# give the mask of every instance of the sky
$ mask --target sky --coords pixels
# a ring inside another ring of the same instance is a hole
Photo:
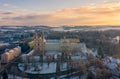
[[[54,27],[61,26],[66,26],[64,25],[71,26],[85,26],[83,25],[93,26],[112,25],[116,26],[120,25],[120,0],[0,0],[0,26],[4,25],[11,26],[21,26],[28,25],[32,26],[39,25],[56,26]]]

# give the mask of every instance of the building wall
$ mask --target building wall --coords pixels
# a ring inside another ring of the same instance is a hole
[[[45,46],[45,50],[48,50],[46,51],[50,50],[59,51],[60,49],[60,44],[58,43],[46,43]]]
[[[15,48],[10,50],[9,51],[2,54],[1,57],[1,63],[8,63],[9,62],[19,55],[20,55],[21,51],[21,46],[20,48],[19,46]]]
[[[72,50],[75,48],[79,49],[78,50],[83,52],[83,53],[87,52],[86,45],[83,43],[72,43],[68,44],[71,46],[69,46],[71,51]],[[61,44],[59,43],[46,43],[45,46],[45,50],[47,51],[51,50],[56,51],[60,51],[61,49]]]

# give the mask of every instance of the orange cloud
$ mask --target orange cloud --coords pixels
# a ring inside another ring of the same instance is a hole
[[[10,25],[42,25],[40,24],[47,25],[52,25],[56,26],[63,25],[120,25],[120,13],[119,15],[120,11],[120,3],[109,3],[105,4],[97,6],[82,6],[74,8],[68,8],[60,10],[57,11],[52,13],[42,14],[38,12],[32,13],[28,14],[30,13],[24,13],[20,12],[16,13],[15,12],[7,13],[8,12],[4,13],[0,12],[0,15],[7,15],[7,18],[6,16],[2,17],[2,21],[1,25],[5,25],[7,20],[7,24]]]

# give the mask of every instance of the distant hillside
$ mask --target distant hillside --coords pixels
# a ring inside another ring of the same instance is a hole
[[[33,31],[38,30],[46,30],[53,31],[66,32],[70,31],[71,32],[85,31],[100,31],[113,30],[120,30],[120,26],[65,26],[57,27],[53,27],[41,25],[39,26],[0,26],[0,31],[10,31],[23,30],[29,30]]]
[[[58,27],[51,29],[54,31],[66,31],[64,32],[69,31],[77,31],[75,32],[80,31],[100,31],[113,30],[120,30],[120,27],[118,26],[77,26],[71,27],[65,26],[67,27],[63,26],[65,27]]]

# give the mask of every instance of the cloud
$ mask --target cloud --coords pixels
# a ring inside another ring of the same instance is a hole
[[[14,8],[14,9],[18,9],[20,8],[16,6],[11,4],[5,3],[4,4],[0,3],[5,7]]]
[[[3,5],[3,6],[8,7],[13,5],[11,5],[6,3],[4,4]]]
[[[34,11],[27,9],[14,5],[6,3],[2,4],[4,3],[0,3],[2,6],[7,7],[11,10],[15,11],[14,10],[21,12],[25,12],[23,13],[30,12],[30,13],[34,12]]]
[[[2,13],[0,12],[1,15],[9,15],[6,17],[7,16],[2,17],[3,24],[2,22],[1,25],[4,24],[2,25],[6,24],[6,20],[8,25],[42,25],[40,24],[47,25],[52,25],[56,26],[65,25],[120,25],[120,13],[119,15],[120,11],[120,3],[104,3],[106,4],[96,6],[90,5],[92,6],[82,6],[74,8],[68,8],[56,11],[52,13],[42,14],[41,13],[37,11],[38,12],[29,13],[19,12],[15,13],[17,12],[2,12]],[[8,6],[7,4],[6,6]]]
[[[5,15],[9,15],[14,13],[7,11],[6,11],[0,11],[0,14]]]

